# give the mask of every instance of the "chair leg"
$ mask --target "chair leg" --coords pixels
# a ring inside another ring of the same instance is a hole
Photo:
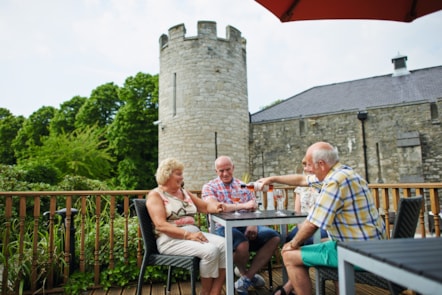
[[[192,268],[190,272],[191,278],[191,283],[192,295],[196,295],[196,275],[197,277],[195,269]]]
[[[167,283],[166,288],[166,294],[170,294],[171,288],[171,284],[172,270],[172,266],[169,266],[168,269]]]
[[[268,263],[268,271],[269,285],[269,289],[272,293],[273,289],[273,279],[272,268],[272,264],[270,260]]]
[[[142,293],[142,289],[143,285],[144,275],[146,267],[146,257],[143,257],[143,261],[141,267],[138,279],[137,288],[137,295],[141,295]]]

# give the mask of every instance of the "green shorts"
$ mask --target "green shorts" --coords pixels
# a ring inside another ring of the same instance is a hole
[[[303,263],[308,267],[317,266],[322,266],[338,268],[337,241],[328,241],[320,243],[314,244],[301,247],[301,255]],[[355,271],[359,271],[364,270],[358,266],[354,266]]]
[[[301,255],[303,263],[308,267],[317,266],[338,267],[337,250],[337,241],[326,241],[326,242],[308,245],[301,247]]]

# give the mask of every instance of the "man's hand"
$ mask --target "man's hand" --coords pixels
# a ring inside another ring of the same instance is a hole
[[[285,243],[282,248],[281,252],[292,251],[300,249],[300,247],[299,246],[293,247],[291,246],[295,246],[290,243],[292,242],[287,242],[289,243]]]
[[[249,240],[255,240],[257,238],[258,228],[257,226],[249,226],[246,228],[245,235]]]
[[[256,202],[252,200],[249,201],[245,203],[243,203],[243,208],[247,210],[251,210],[251,211],[255,210],[256,206]]]

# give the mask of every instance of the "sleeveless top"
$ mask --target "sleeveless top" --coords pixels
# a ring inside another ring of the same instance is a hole
[[[197,208],[188,194],[185,190],[181,190],[184,197],[184,201],[158,188],[154,190],[159,193],[163,201],[166,211],[166,216],[167,222],[176,226],[180,227],[188,225],[194,225],[195,223],[194,215],[197,213]]]

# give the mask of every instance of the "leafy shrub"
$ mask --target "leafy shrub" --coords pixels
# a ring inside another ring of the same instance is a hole
[[[66,175],[58,185],[58,189],[64,191],[87,190],[106,190],[110,188],[103,182],[98,180],[94,180],[81,176]]]
[[[57,168],[50,164],[37,163],[24,167],[26,171],[24,175],[24,181],[31,183],[46,183],[52,185],[54,185],[58,183],[60,179],[60,172]]]

